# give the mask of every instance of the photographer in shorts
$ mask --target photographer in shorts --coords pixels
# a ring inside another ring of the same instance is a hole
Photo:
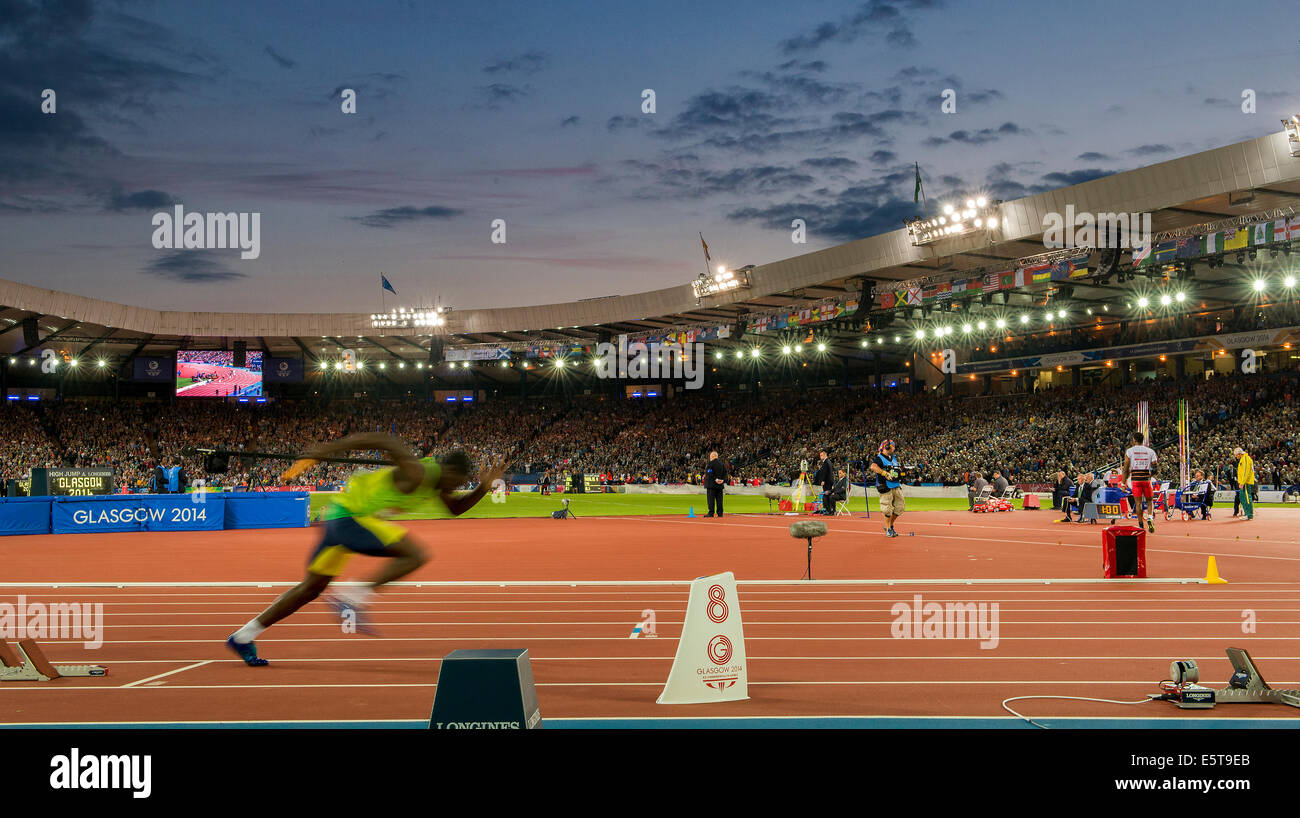
[[[886,522],[885,535],[890,538],[899,536],[893,526],[904,510],[905,506],[899,471],[899,463],[895,455],[895,445],[893,440],[886,440],[881,443],[877,454],[873,458],[870,464],[870,470],[876,474],[876,487],[880,497],[881,510]]]

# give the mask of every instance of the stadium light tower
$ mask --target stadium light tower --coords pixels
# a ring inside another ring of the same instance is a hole
[[[378,329],[407,329],[428,327],[436,329],[445,327],[448,313],[452,311],[451,307],[438,306],[434,307],[407,308],[403,307],[394,308],[389,312],[369,315],[371,327]]]

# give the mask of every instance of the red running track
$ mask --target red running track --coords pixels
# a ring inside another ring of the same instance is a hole
[[[272,666],[249,669],[227,652],[222,640],[277,595],[283,586],[74,588],[0,587],[0,602],[104,602],[104,646],[93,651],[67,639],[47,647],[52,661],[106,663],[110,677],[0,685],[0,723],[427,719],[441,655],[460,647],[528,647],[544,718],[763,716],[1005,716],[1000,703],[1010,696],[1064,694],[1137,701],[1166,676],[1170,659],[1195,658],[1207,683],[1220,686],[1230,673],[1224,647],[1246,647],[1274,687],[1300,686],[1300,558],[1291,510],[1262,509],[1255,521],[1165,522],[1147,542],[1150,574],[1169,579],[1200,577],[1211,553],[1230,584],[1058,582],[1100,577],[1100,526],[1052,524],[1049,512],[979,516],[955,512],[910,513],[900,526],[916,535],[884,539],[875,520],[835,518],[814,552],[814,583],[800,583],[807,546],[788,537],[785,516],[735,515],[722,520],[669,517],[429,521],[410,524],[438,557],[410,581],[491,583],[392,587],[376,607],[382,639],[343,634],[333,613],[318,603],[267,632],[258,644]],[[17,537],[0,540],[1,583],[289,583],[300,576],[315,530]],[[620,585],[624,582],[678,583],[726,569],[737,574],[749,665],[750,701],[665,708],[654,703],[668,673],[685,609],[686,585]],[[894,638],[892,606],[920,594],[926,602],[997,602],[1000,613],[997,645],[983,650],[976,640]],[[1048,700],[1016,703],[1017,710],[1036,717],[1196,717],[1163,702],[1133,706]],[[1217,718],[1290,718],[1300,712],[1277,705],[1234,705],[1209,711]],[[628,639],[644,607],[656,609],[659,639]],[[1255,633],[1242,633],[1245,611],[1254,612]],[[358,556],[352,579],[376,564]],[[871,580],[876,584],[823,584],[822,580]],[[775,579],[789,584],[743,584]]]

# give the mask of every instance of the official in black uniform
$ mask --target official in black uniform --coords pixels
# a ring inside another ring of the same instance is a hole
[[[828,497],[834,488],[834,477],[831,464],[825,451],[821,451],[818,465],[813,478],[813,482],[822,487],[823,501],[822,514],[834,514],[833,505],[828,502]]]
[[[724,490],[728,476],[726,462],[719,458],[717,451],[711,451],[705,473],[705,482],[707,498],[708,512],[705,517],[715,517],[715,506],[717,517],[721,518],[723,514],[723,506]]]

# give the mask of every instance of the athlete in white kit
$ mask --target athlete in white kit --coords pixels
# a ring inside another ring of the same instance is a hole
[[[1154,516],[1152,479],[1154,475],[1157,455],[1154,450],[1143,444],[1143,433],[1134,431],[1132,438],[1134,445],[1126,450],[1123,471],[1124,480],[1130,481],[1140,527],[1144,525],[1148,532],[1154,533]],[[1151,518],[1146,520],[1146,512],[1151,510]]]

